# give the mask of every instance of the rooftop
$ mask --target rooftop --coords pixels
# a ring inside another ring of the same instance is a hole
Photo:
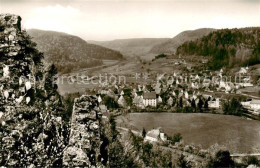
[[[260,104],[260,100],[253,99],[250,104]]]
[[[144,93],[143,99],[156,99],[156,92],[152,91],[154,92],[148,92]]]
[[[150,137],[157,138],[158,138],[160,134],[160,130],[158,129],[153,129],[147,132],[149,133],[145,134]]]

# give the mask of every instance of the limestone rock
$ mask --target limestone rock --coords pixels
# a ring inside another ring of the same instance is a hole
[[[72,116],[71,127],[71,132],[70,137],[69,146],[64,153],[63,162],[65,166],[73,167],[77,166],[96,167],[105,167],[101,163],[100,157],[101,157],[100,151],[101,141],[101,137],[100,124],[102,115],[98,106],[98,98],[95,96],[83,96],[74,100],[74,108]],[[93,155],[89,155],[90,152]]]
[[[0,87],[0,160],[0,165],[7,167],[61,167],[61,164],[57,165],[53,163],[57,160],[62,159],[63,150],[65,146],[64,134],[68,132],[64,126],[64,122],[57,116],[58,112],[64,113],[62,103],[59,102],[59,96],[55,91],[56,97],[52,100],[48,99],[49,103],[46,107],[41,93],[47,93],[45,99],[50,98],[49,91],[46,87],[38,87],[46,81],[43,77],[46,73],[45,68],[41,60],[43,55],[36,49],[35,45],[25,31],[21,31],[21,17],[9,14],[0,14]],[[32,81],[37,74],[43,74],[36,80]],[[43,138],[38,138],[41,133]],[[45,136],[47,133],[48,137]]]

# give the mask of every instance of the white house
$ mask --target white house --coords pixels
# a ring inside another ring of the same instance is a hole
[[[243,107],[247,108],[251,108],[251,104],[250,106],[252,99],[247,99],[246,101],[242,101],[241,103]]]
[[[241,74],[246,74],[248,71],[248,67],[244,68],[246,67],[241,67],[241,68],[238,73]]]
[[[189,95],[187,91],[185,91],[184,96],[185,94],[185,99],[188,99],[189,97]]]
[[[229,84],[226,84],[225,89],[226,94],[227,93],[231,91],[232,88],[231,87]]]
[[[6,89],[6,91],[4,91],[4,96],[7,100],[9,97],[9,93]]]
[[[178,78],[176,81],[176,85],[180,84]]]
[[[102,101],[102,99],[99,94],[98,98],[98,102],[101,103]]]
[[[143,102],[144,106],[151,106],[156,107],[157,106],[156,93],[154,92],[145,92],[143,96]]]
[[[226,83],[225,82],[221,80],[219,83],[219,88],[225,88],[226,87]]]
[[[249,105],[251,109],[256,111],[259,110],[260,110],[260,100],[253,99],[250,103],[250,105]]]
[[[162,98],[159,96],[157,100],[159,102],[157,103],[162,103]]]
[[[204,79],[203,82],[203,87],[209,87],[211,82],[211,80],[209,79]]]
[[[4,64],[3,71],[3,77],[9,77],[10,73],[9,68],[9,66],[5,65]]]
[[[123,98],[122,94],[118,100],[118,104],[122,106],[123,107],[127,106],[126,105],[126,103],[124,97]]]
[[[171,78],[167,80],[167,85],[169,85],[173,84],[174,80],[175,79]]]
[[[198,83],[196,82],[194,83],[193,81],[191,84],[191,88],[196,89],[200,88],[199,87]]]
[[[144,141],[157,142],[161,140],[162,141],[166,141],[167,139],[164,133],[162,132],[158,129],[153,129],[149,131],[148,131],[144,139]]]
[[[161,90],[161,88],[155,88],[155,90],[156,94],[160,94]]]
[[[208,107],[211,108],[219,108],[220,106],[220,101],[218,97],[216,100],[208,101]]]
[[[167,104],[171,106],[172,106],[173,102],[173,98],[171,97],[167,100]]]
[[[137,96],[139,95],[135,96],[133,100],[133,104],[137,107],[142,108],[144,108],[143,97],[144,96]]]

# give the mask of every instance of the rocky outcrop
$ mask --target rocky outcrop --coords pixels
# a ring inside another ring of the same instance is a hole
[[[65,166],[73,167],[78,166],[85,166],[89,167],[93,166],[97,167],[101,167],[103,166],[101,162],[102,158],[100,151],[100,149],[102,142],[101,135],[102,137],[101,124],[102,114],[99,108],[97,98],[96,96],[82,96],[82,97],[75,99],[72,117],[71,122],[71,130],[69,144],[67,148],[64,153],[63,162]]]
[[[36,44],[32,42],[30,38],[25,31],[21,30],[21,17],[9,14],[1,14],[0,17],[0,166],[15,167],[37,166],[42,167],[59,166],[62,162],[62,151],[64,148],[65,136],[64,123],[62,119],[58,114],[64,110],[61,100],[56,91],[56,87],[50,83],[51,79],[46,79],[45,76],[51,77],[53,71],[53,67],[46,68],[42,62],[43,54],[36,49]]]

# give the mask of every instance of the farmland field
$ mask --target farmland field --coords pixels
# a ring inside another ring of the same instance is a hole
[[[131,128],[132,129],[141,131],[144,127],[148,131],[151,129],[160,127],[166,134],[171,135],[177,133],[181,133],[185,144],[201,145],[204,149],[208,148],[212,145],[217,144],[223,146],[227,149],[232,153],[245,153],[260,152],[260,121],[249,120],[239,117],[234,116],[210,114],[195,113],[184,114],[186,113],[131,113],[124,116],[120,116],[117,120],[118,126]]]

